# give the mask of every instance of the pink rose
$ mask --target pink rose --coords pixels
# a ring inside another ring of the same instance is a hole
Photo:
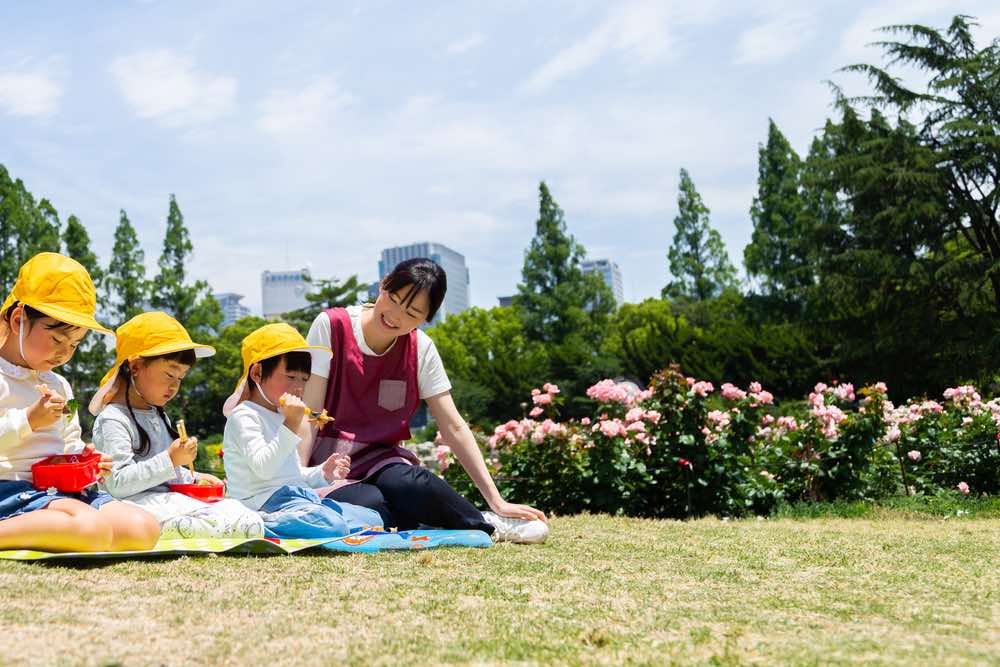
[[[555,395],[559,394],[560,390],[558,386],[550,383],[545,383],[543,386],[544,391],[550,394]]]
[[[922,459],[922,455],[920,451],[916,450],[912,450],[907,453],[909,459],[914,462],[918,462]]]
[[[543,414],[544,410],[540,407],[536,406],[527,414],[532,417],[536,417],[542,414]]]
[[[970,489],[967,483],[963,481],[958,484],[957,487],[960,492],[965,495],[969,495]]]
[[[537,395],[533,396],[533,402],[537,405],[544,405],[551,404],[552,400],[552,396],[546,393],[542,393]]]
[[[591,424],[591,419],[588,417],[583,417],[581,420],[581,425],[586,426]]]

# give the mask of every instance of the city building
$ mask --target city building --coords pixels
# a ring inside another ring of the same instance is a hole
[[[513,305],[514,295],[510,296],[502,296],[498,297],[498,303],[500,307],[509,307]]]
[[[309,269],[305,268],[299,270],[285,271],[264,271],[261,275],[262,301],[262,312],[264,317],[269,319],[278,317],[283,314],[300,309],[308,305],[306,297],[312,290],[312,279]]]
[[[243,299],[243,295],[232,293],[220,293],[212,295],[218,301],[223,312],[223,320],[220,328],[225,328],[233,324],[240,319],[251,315],[251,310],[239,302]]]
[[[439,322],[450,315],[456,314],[470,307],[470,275],[463,255],[452,249],[439,243],[422,242],[409,245],[383,249],[378,265],[380,282],[399,263],[405,260],[424,257],[432,260],[440,265],[446,272],[448,287],[444,302],[431,324]]]
[[[622,276],[621,272],[617,264],[609,259],[596,259],[594,260],[588,260],[581,263],[581,269],[586,273],[598,273],[611,290],[618,307],[624,304],[624,292]]]

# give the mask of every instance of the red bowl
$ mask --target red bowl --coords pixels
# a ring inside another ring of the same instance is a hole
[[[171,491],[183,494],[201,501],[209,503],[218,502],[224,498],[225,488],[224,484],[168,484]]]
[[[45,458],[32,465],[33,486],[40,490],[46,490],[53,487],[62,492],[79,492],[99,479],[99,465],[101,458],[101,454],[93,452],[89,454],[56,455]]]

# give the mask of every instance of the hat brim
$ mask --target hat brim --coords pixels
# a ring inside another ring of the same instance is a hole
[[[179,342],[160,345],[143,351],[140,355],[135,356],[139,358],[155,357],[187,350],[194,350],[196,358],[206,358],[215,355],[216,351],[212,346],[190,342]],[[114,367],[108,371],[102,380],[97,391],[88,405],[88,410],[92,415],[97,416],[106,404],[108,394],[115,388],[120,372],[121,364],[128,360],[117,360]]]
[[[248,368],[244,370],[243,374],[238,382],[234,391],[226,400],[223,407],[223,415],[228,418],[237,405],[247,398],[245,394],[248,388],[248,379],[249,369],[256,363],[290,352],[305,351],[311,354],[313,363],[317,363],[329,365],[333,354],[330,348],[322,346],[299,346],[274,352],[251,362]]]
[[[23,303],[48,316],[71,325],[95,331],[110,336],[114,336],[114,332],[108,329],[96,321],[94,317],[48,304],[40,304],[24,301]]]

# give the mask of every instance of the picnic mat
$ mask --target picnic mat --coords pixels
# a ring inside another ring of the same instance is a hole
[[[29,550],[16,550],[0,551],[0,559],[33,561],[38,560],[153,557],[181,555],[224,554],[287,555],[318,548],[339,552],[372,553],[389,550],[418,550],[458,546],[484,548],[492,545],[492,540],[486,533],[476,530],[420,530],[393,532],[369,530],[355,533],[341,538],[323,539],[231,538],[193,538],[161,539],[151,550],[103,552],[70,552],[54,553]]]

